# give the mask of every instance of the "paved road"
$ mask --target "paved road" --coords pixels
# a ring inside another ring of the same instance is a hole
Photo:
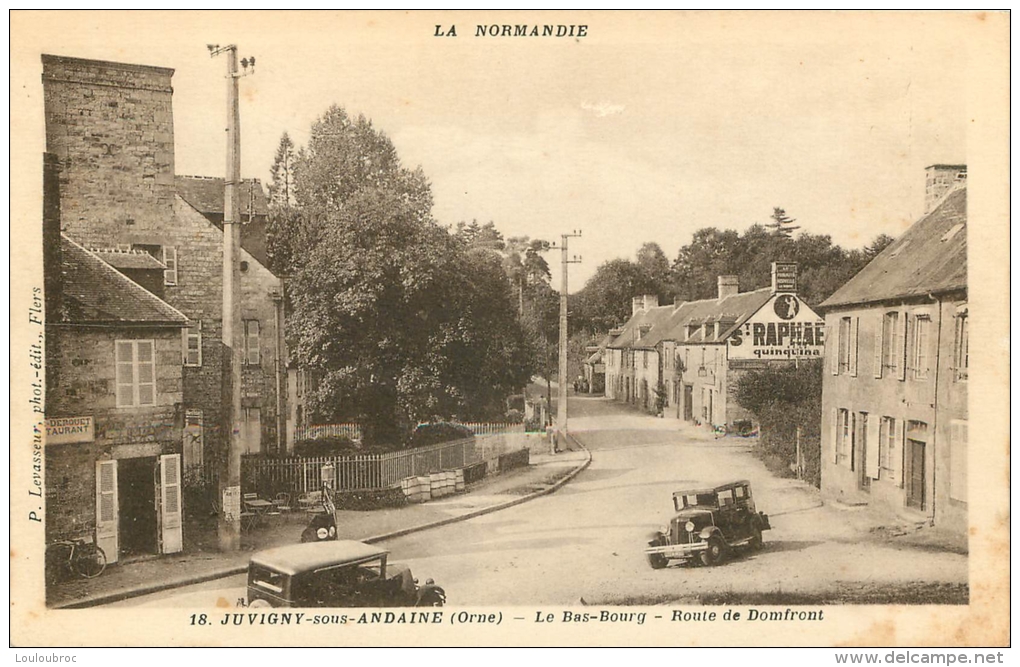
[[[513,508],[460,523],[387,541],[393,560],[408,563],[418,578],[433,577],[447,590],[451,605],[547,605],[695,602],[807,603],[816,601],[883,602],[893,599],[944,601],[966,594],[967,556],[936,550],[921,550],[876,537],[873,523],[860,513],[821,506],[817,491],[797,481],[773,478],[747,449],[747,441],[734,438],[714,439],[709,433],[673,421],[653,418],[598,398],[571,398],[571,428],[593,453],[592,466],[555,494]],[[771,514],[773,530],[765,533],[766,550],[736,557],[718,567],[673,567],[651,571],[642,552],[647,534],[670,519],[672,491],[684,486],[739,478],[750,479],[758,508]],[[243,576],[121,602],[118,606],[231,606],[244,592]]]

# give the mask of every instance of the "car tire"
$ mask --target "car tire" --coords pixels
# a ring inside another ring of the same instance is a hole
[[[718,564],[722,560],[725,550],[725,544],[721,538],[717,535],[713,535],[709,537],[707,547],[700,555],[700,559],[703,565],[710,566]]]
[[[668,558],[664,555],[660,553],[649,553],[646,554],[648,562],[651,568],[656,570],[665,568],[668,564]],[[649,546],[653,547],[664,546],[667,544],[666,539],[661,535],[649,543]]]

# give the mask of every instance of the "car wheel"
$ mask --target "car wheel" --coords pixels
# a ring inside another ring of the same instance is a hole
[[[664,554],[658,553],[649,553],[646,554],[648,562],[651,568],[656,570],[665,568],[668,563],[668,559]],[[649,543],[649,546],[653,547],[666,546],[666,539],[661,535]]]
[[[701,552],[700,557],[702,564],[707,566],[716,565],[722,560],[725,549],[725,545],[722,540],[718,535],[712,535],[708,540],[707,548]]]

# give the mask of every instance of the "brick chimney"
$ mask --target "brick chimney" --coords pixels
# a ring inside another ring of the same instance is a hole
[[[934,164],[926,167],[925,202],[924,214],[930,213],[946,193],[958,185],[966,182],[967,174],[967,165]]]
[[[735,275],[721,275],[717,277],[718,293],[718,299],[722,299],[729,296],[734,295],[739,293],[739,277]]]
[[[646,294],[642,296],[636,296],[632,298],[632,316],[658,306],[658,296]]]

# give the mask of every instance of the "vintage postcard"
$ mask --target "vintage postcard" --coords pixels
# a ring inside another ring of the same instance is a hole
[[[644,646],[997,647],[1009,644],[1009,13],[999,12],[419,12],[16,11],[11,14],[11,646]]]

